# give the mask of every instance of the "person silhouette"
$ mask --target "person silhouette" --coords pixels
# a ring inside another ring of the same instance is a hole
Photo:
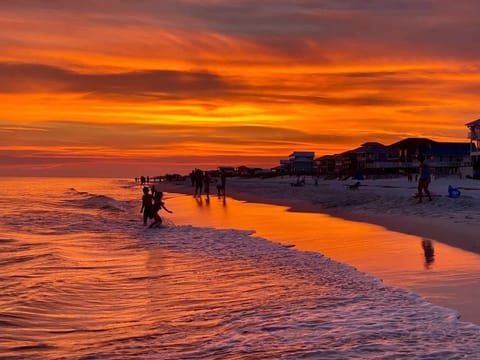
[[[155,226],[158,226],[162,224],[162,219],[158,213],[162,208],[166,211],[170,213],[174,213],[165,207],[165,203],[163,201],[163,192],[159,191],[156,191],[153,200],[152,217],[153,215],[154,220],[150,225],[149,227],[151,228]]]
[[[210,192],[210,177],[207,171],[205,171],[203,181],[204,181],[203,188],[204,191],[208,201],[209,198]]]
[[[223,196],[224,198],[226,194],[226,175],[225,171],[222,171],[220,175],[221,184],[221,188]]]
[[[204,175],[202,170],[198,169],[196,169],[195,176],[195,196],[201,196],[204,183]]]
[[[428,197],[431,202],[432,198],[430,192],[428,188],[431,180],[430,168],[429,165],[425,162],[425,158],[421,153],[417,158],[420,164],[419,167],[418,193],[418,203],[422,203],[422,192],[426,192],[425,193]]]
[[[143,213],[143,217],[144,225],[145,227],[147,224],[148,218],[152,219],[153,199],[153,195],[149,193],[149,189],[146,185],[144,188],[143,186],[142,206],[141,205],[140,213],[144,212]]]

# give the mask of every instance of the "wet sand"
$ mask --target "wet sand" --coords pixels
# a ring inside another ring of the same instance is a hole
[[[441,178],[433,180],[430,186],[434,201],[424,198],[422,203],[412,196],[416,193],[416,184],[403,178],[361,181],[361,186],[353,191],[348,187],[356,181],[320,180],[316,186],[312,178],[307,178],[305,186],[290,186],[296,181],[296,177],[284,177],[266,179],[246,178],[228,178],[226,191],[227,195],[237,200],[285,206],[297,212],[316,212],[355,221],[365,222],[382,226],[390,230],[432,239],[461,249],[480,254],[480,243],[478,231],[480,220],[480,181],[454,178]],[[192,194],[193,188],[189,182],[164,182],[157,185],[162,191]],[[447,189],[449,185],[459,188],[463,194],[458,198],[449,198]],[[216,197],[216,189],[212,186],[212,196]]]

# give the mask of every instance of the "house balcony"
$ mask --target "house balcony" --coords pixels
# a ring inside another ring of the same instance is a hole
[[[480,139],[480,131],[476,130],[478,131],[469,131],[467,135],[467,139],[469,139],[473,141],[479,141]]]
[[[376,161],[378,162],[371,163],[367,163],[365,164],[365,168],[374,169],[386,169],[405,168],[412,168],[417,167],[417,164],[413,162],[409,162],[389,161]]]
[[[417,161],[411,162],[403,162],[394,161],[390,162],[381,162],[369,163],[365,164],[365,168],[372,169],[398,169],[405,168],[414,169],[418,168],[419,164]],[[438,161],[432,160],[434,161],[428,161],[429,166],[432,168],[456,168],[460,166],[464,161]]]

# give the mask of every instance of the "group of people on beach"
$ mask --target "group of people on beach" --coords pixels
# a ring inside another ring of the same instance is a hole
[[[154,185],[150,188],[144,185],[143,189],[142,204],[140,211],[143,215],[144,226],[148,225],[148,219],[153,219],[149,226],[150,228],[162,225],[162,218],[158,213],[162,208],[169,213],[173,213],[165,205],[163,198],[163,192],[155,190]],[[425,160],[425,156],[421,154],[417,158],[419,162],[419,169],[418,190],[416,195],[419,203],[422,203],[423,193],[432,201],[432,197],[429,189],[429,185],[431,181],[431,176],[429,164]],[[194,196],[201,196],[203,190],[208,200],[210,193],[210,184],[211,180],[209,174],[199,169],[194,169],[190,174],[192,185],[194,188]],[[220,175],[220,181],[217,185],[218,196],[223,195],[225,198],[226,177],[223,171]]]
[[[156,191],[153,185],[151,189],[151,194],[149,187],[145,186],[143,188],[142,205],[139,213],[143,213],[143,218],[144,226],[148,225],[148,219],[153,219],[149,226],[151,228],[160,226],[162,223],[162,219],[158,213],[162,208],[169,213],[173,212],[167,209],[163,200],[163,192],[159,191]]]
[[[149,226],[149,228],[162,226],[162,219],[158,212],[162,209],[169,213],[173,213],[165,205],[163,198],[163,192],[156,190],[153,184],[150,189],[148,186],[143,186],[143,190],[142,203],[140,211],[143,215],[143,220],[144,226],[147,226],[150,218],[152,220]],[[195,197],[199,197],[204,193],[209,200],[211,177],[207,171],[204,172],[199,169],[194,169],[190,175]],[[216,185],[218,196],[224,195],[225,198],[226,178],[226,174],[221,171],[219,180]],[[147,184],[149,179],[142,177],[134,180],[137,182],[139,181],[143,185]]]
[[[202,171],[201,169],[195,168],[190,174],[191,183],[194,190],[194,196],[201,196],[203,191],[206,196],[208,200],[210,196],[210,188],[211,178],[208,171]],[[217,190],[217,195],[225,197],[226,181],[226,174],[222,171],[220,174],[220,182],[217,178],[216,186]]]

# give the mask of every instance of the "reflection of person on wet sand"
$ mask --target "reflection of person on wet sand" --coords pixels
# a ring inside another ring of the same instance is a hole
[[[197,205],[202,206],[203,206],[203,201],[202,197],[196,197],[198,196],[194,197],[197,204]]]
[[[434,261],[434,249],[431,240],[423,239],[422,242],[422,247],[424,252],[425,260],[425,267],[427,268],[431,267],[430,266]]]

